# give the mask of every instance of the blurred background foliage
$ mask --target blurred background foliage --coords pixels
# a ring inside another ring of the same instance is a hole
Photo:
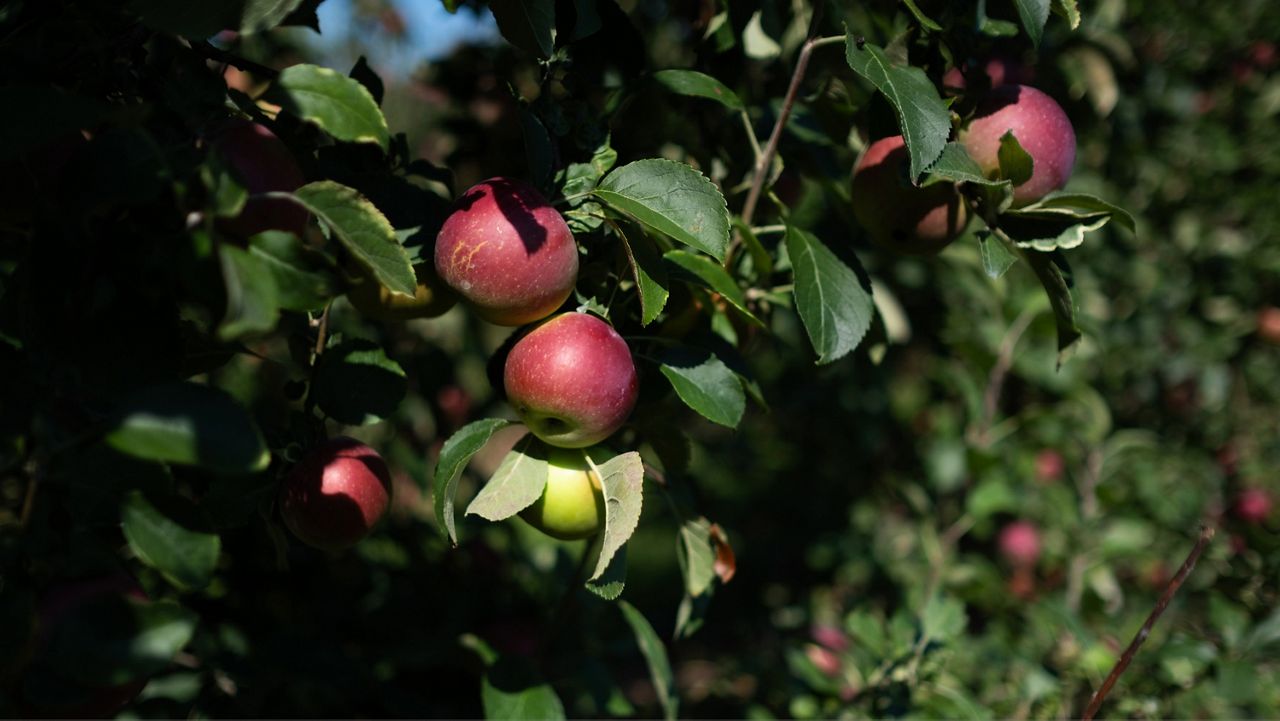
[[[687,415],[678,420],[693,443],[689,472],[667,480],[695,494],[700,509],[726,531],[737,557],[737,576],[718,591],[697,632],[669,646],[683,715],[699,717],[834,717],[1063,718],[1078,715],[1196,539],[1202,521],[1219,527],[1218,536],[1110,699],[1112,716],[1208,718],[1280,716],[1280,549],[1276,514],[1248,523],[1237,510],[1242,491],[1280,492],[1280,332],[1263,330],[1280,299],[1280,16],[1266,0],[1191,4],[1169,0],[1104,0],[1084,4],[1078,31],[1054,16],[1038,53],[1022,38],[994,39],[985,49],[1024,61],[1073,119],[1081,148],[1072,187],[1104,196],[1138,217],[1136,235],[1108,225],[1070,255],[1084,340],[1059,364],[1052,316],[1039,286],[1024,267],[988,281],[971,237],[926,260],[890,256],[868,244],[848,212],[848,173],[881,109],[835,51],[820,51],[780,151],[786,166],[773,189],[827,245],[854,244],[874,280],[883,321],[854,356],[817,369],[796,316],[781,309],[744,352],[770,408],[752,408],[736,433]],[[485,363],[506,334],[457,309],[440,320],[374,325],[340,302],[332,315],[335,333],[378,340],[407,372],[410,393],[390,420],[355,432],[385,455],[396,477],[392,518],[352,552],[331,556],[297,546],[234,507],[262,499],[262,487],[229,498],[222,561],[214,586],[182,598],[202,619],[180,663],[154,678],[125,716],[480,716],[481,646],[515,654],[555,649],[543,669],[572,715],[657,715],[658,701],[635,643],[613,606],[582,595],[573,614],[556,614],[580,549],[548,540],[520,523],[463,523],[461,548],[451,550],[436,529],[423,479],[447,434],[469,420],[506,413],[490,384]],[[807,23],[803,2],[733,2],[717,28],[718,2],[621,2],[557,80],[572,101],[557,108],[562,151],[586,156],[607,129],[621,161],[660,155],[689,162],[722,185],[732,208],[741,204],[750,154],[738,120],[715,106],[655,92],[636,95],[606,129],[595,124],[612,88],[652,70],[689,66],[717,76],[749,104],[758,133],[768,132]],[[323,36],[299,28],[218,40],[222,46],[273,68],[303,61],[344,69],[365,55],[386,84],[383,107],[392,130],[406,132],[412,153],[453,171],[456,189],[493,175],[527,175],[518,96],[539,107],[542,69],[499,37],[485,8],[465,2],[455,15],[419,0],[328,0],[320,15]],[[675,517],[653,496],[632,544],[626,597],[669,639],[680,600]],[[261,358],[289,356],[281,339],[239,355],[208,376],[267,419],[286,417],[286,371]],[[53,471],[87,546],[76,557],[89,569],[115,549],[88,549],[110,489],[84,480],[120,459],[86,455]],[[909,24],[906,5],[882,1],[831,4],[828,19],[885,43]],[[1043,550],[1033,567],[1015,567],[997,551],[1000,530],[1016,520],[1035,524]],[[24,488],[6,479],[0,522],[13,525]],[[135,357],[149,347],[141,335],[90,349]],[[255,77],[228,67],[227,85],[253,95],[261,89]],[[473,495],[479,474],[463,476],[460,499]],[[163,582],[141,570],[142,585],[162,596]],[[501,447],[476,460],[496,467]],[[49,562],[69,555],[50,541]]]

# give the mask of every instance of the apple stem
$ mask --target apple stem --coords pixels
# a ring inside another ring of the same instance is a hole
[[[1096,715],[1102,703],[1120,676],[1124,672],[1179,588],[1190,574],[1203,552],[1216,533],[1211,526],[1201,526],[1199,539],[1177,573],[1169,583],[1157,602],[1151,613],[1092,698],[1082,717],[1083,721],[1091,721]]]

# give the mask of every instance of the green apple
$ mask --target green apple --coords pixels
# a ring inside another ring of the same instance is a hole
[[[550,536],[562,540],[576,540],[588,538],[603,530],[605,523],[605,505],[600,478],[587,461],[588,452],[597,466],[606,459],[607,454],[598,449],[568,449],[547,446],[548,478],[541,497],[519,514],[527,523]]]

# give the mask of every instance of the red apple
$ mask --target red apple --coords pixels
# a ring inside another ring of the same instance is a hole
[[[1260,310],[1257,319],[1257,334],[1263,340],[1274,345],[1280,345],[1280,307],[1269,306]]]
[[[1019,520],[1008,524],[1001,530],[998,540],[998,546],[1001,556],[1014,567],[1031,567],[1035,565],[1039,557],[1041,550],[1040,535],[1035,525],[1028,521]]]
[[[337,550],[351,546],[367,535],[387,511],[390,499],[391,479],[387,466],[379,454],[367,445],[347,437],[336,437],[320,444],[289,472],[281,487],[279,501],[282,516],[289,529],[303,542],[320,549]]]
[[[915,254],[936,253],[961,234],[967,222],[967,209],[954,184],[942,183],[923,188],[911,185],[907,171],[909,157],[902,136],[892,136],[875,141],[867,148],[856,165],[852,182],[852,199],[854,214],[875,241],[881,245],[900,252]]]
[[[45,652],[59,628],[93,605],[122,599],[148,600],[144,590],[132,577],[119,573],[111,575],[61,583],[50,588],[40,602],[32,645],[35,664],[41,664],[41,654]],[[62,677],[57,668],[49,669],[45,660],[48,675],[42,681],[43,690],[39,701],[26,693],[24,714],[43,717],[74,718],[112,718],[142,691],[150,679],[142,678],[113,686],[89,686],[79,680]],[[60,694],[57,701],[47,698],[51,682]]]
[[[628,344],[609,324],[594,316],[574,312],[555,316],[534,328],[511,348],[504,367],[504,386],[508,399],[524,422],[537,437],[554,446],[576,448],[589,446],[605,439],[619,429],[630,415],[638,395],[637,374]]]
[[[1063,109],[1048,95],[1032,87],[1023,85],[1006,85],[994,89],[978,107],[976,115],[960,137],[966,149],[986,174],[993,176],[999,171],[998,153],[1001,137],[1010,131],[1031,157],[1034,165],[1032,177],[1014,189],[1014,206],[1023,206],[1039,200],[1050,192],[1064,187],[1074,168],[1076,149],[1075,133]]]
[[[221,222],[220,227],[229,234],[244,238],[268,230],[288,231],[300,236],[305,232],[309,217],[307,211],[298,204],[286,199],[252,197],[267,192],[292,192],[307,182],[292,154],[282,141],[265,126],[245,120],[238,119],[231,122],[216,138],[215,147],[232,168],[250,195],[239,215]]]
[[[1041,482],[1048,483],[1060,479],[1064,470],[1064,461],[1060,453],[1051,449],[1045,449],[1036,454],[1035,461],[1036,476]]]
[[[518,179],[497,177],[476,184],[461,196],[438,234],[434,257],[439,276],[468,302],[482,318],[499,325],[516,326],[542,319],[560,307],[573,291],[578,271],[578,254],[576,242],[563,218],[534,187]]]
[[[1250,524],[1261,524],[1267,520],[1273,508],[1273,500],[1266,490],[1258,488],[1242,490],[1236,498],[1234,505],[1234,513],[1240,520]]]

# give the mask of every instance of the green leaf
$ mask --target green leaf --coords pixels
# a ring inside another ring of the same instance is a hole
[[[485,718],[490,720],[535,721],[558,721],[565,718],[563,705],[552,687],[540,679],[528,661],[517,657],[501,657],[488,670],[482,679],[481,697]]]
[[[549,470],[546,444],[534,443],[531,436],[522,440],[503,460],[492,476],[468,506],[465,515],[477,515],[491,521],[500,521],[511,517],[533,504],[542,495],[548,479]]]
[[[625,601],[619,601],[619,607],[624,617],[631,628],[641,652],[645,659],[659,700],[664,710],[664,719],[673,720],[677,718],[679,701],[676,691],[672,671],[665,646],[642,613]]]
[[[667,272],[662,259],[651,241],[641,232],[636,234],[634,242],[617,227],[636,284],[641,308],[641,324],[647,326],[656,319],[664,307],[669,297]]]
[[[675,267],[675,271],[689,280],[716,292],[748,320],[760,327],[764,327],[763,322],[748,310],[744,293],[741,288],[725,268],[705,256],[682,250],[672,250],[663,255],[664,260]]]
[[[785,242],[794,271],[796,308],[818,357],[817,364],[833,362],[856,348],[869,329],[874,312],[874,304],[869,286],[860,275],[848,266],[811,234],[793,226],[787,226]]]
[[[679,95],[704,98],[716,101],[730,110],[744,110],[744,105],[734,92],[714,77],[692,70],[671,69],[657,72],[652,77],[654,81],[667,90]]]
[[[546,188],[549,184],[554,171],[554,154],[551,136],[547,129],[535,114],[522,103],[518,109],[524,142],[530,181],[538,188]]]
[[[1018,256],[1004,240],[992,234],[980,234],[979,243],[980,258],[984,272],[991,279],[999,279],[1013,265],[1017,262]]]
[[[197,466],[221,473],[236,474],[260,471],[268,465],[270,456],[258,428],[246,410],[224,391],[195,383],[171,383],[147,388],[127,400],[116,414],[105,437],[106,443],[120,452],[147,460]]]
[[[311,393],[319,408],[330,418],[347,425],[365,425],[378,422],[390,416],[403,398],[407,389],[407,379],[404,371],[399,364],[387,357],[384,350],[374,342],[363,339],[354,339],[326,349],[320,356]]]
[[[236,246],[224,244],[219,247],[219,253],[227,302],[224,316],[217,330],[219,340],[230,341],[249,335],[266,333],[274,329],[279,319],[279,309],[274,278],[267,266],[256,261],[250,253]]]
[[[376,143],[385,151],[389,146],[389,132],[386,121],[373,96],[362,84],[331,69],[307,64],[297,64],[283,70],[267,94],[267,99],[278,104],[285,110],[308,122],[316,125],[336,139],[349,142]]]
[[[633,162],[611,171],[592,192],[599,198],[615,209],[674,239],[723,261],[729,240],[729,220],[726,201],[714,184],[698,171],[683,163],[661,159],[647,159]]]
[[[1027,250],[1024,255],[1047,293],[1054,315],[1057,328],[1058,348],[1061,353],[1081,337],[1081,333],[1075,321],[1074,305],[1066,275],[1054,260],[1053,254]]]
[[[130,0],[129,7],[149,28],[181,35],[193,41],[202,41],[225,29],[239,29],[245,8],[245,0],[208,0],[192,3],[175,3],[170,0]]]
[[[173,584],[187,591],[203,589],[210,582],[220,554],[220,537],[215,533],[208,532],[196,513],[194,507],[177,499],[170,502],[162,512],[139,491],[133,491],[125,499],[121,508],[123,534],[131,549],[142,562],[158,571]]]
[[[732,428],[737,428],[745,409],[745,394],[738,376],[720,359],[708,351],[684,346],[674,346],[663,352],[659,358],[661,372],[671,383],[677,394],[685,404],[712,422]]]
[[[1081,21],[1081,16],[1078,5],[1077,0],[1053,0],[1051,9],[1068,21],[1070,29],[1075,30],[1079,28]]]
[[[369,65],[366,59],[362,54],[357,60],[349,74],[350,78],[357,81],[368,90],[376,105],[381,106],[385,92],[385,86],[381,78]]]
[[[1000,139],[1000,145],[998,149],[998,159],[1001,178],[1011,181],[1014,186],[1019,186],[1026,182],[1033,176],[1034,162],[1031,156],[1024,150],[1011,131],[1007,131]]]
[[[1031,205],[1008,211],[1008,214],[1020,217],[1071,218],[1082,220],[1090,220],[1106,217],[1114,220],[1131,232],[1136,232],[1135,220],[1126,210],[1094,196],[1082,193],[1067,193],[1059,192],[1051,194]]]
[[[1019,247],[1048,252],[1057,249],[1072,249],[1082,244],[1086,234],[1100,228],[1108,222],[1109,217],[1105,216],[1082,222],[1073,218],[1063,217],[1023,216],[1008,213],[1000,215],[1000,227]]]
[[[586,588],[603,600],[613,601],[620,597],[625,585],[627,569],[627,549],[624,544],[613,556],[609,561],[607,566],[598,578],[589,579],[585,584]]]
[[[956,599],[944,599],[934,595],[926,604],[921,616],[922,633],[926,638],[944,642],[952,640],[963,632],[967,624],[967,619],[964,604]]]
[[[893,65],[880,47],[864,42],[860,48],[855,34],[849,33],[846,38],[846,60],[851,69],[869,81],[881,92],[894,108],[910,158],[910,176],[916,178],[941,155],[951,130],[950,111],[939,95],[937,89],[921,68]]]
[[[588,581],[598,581],[604,577],[614,557],[635,531],[642,511],[643,463],[638,452],[632,451],[616,456],[595,468],[600,478],[605,502],[605,527],[595,568]]]
[[[483,448],[496,432],[509,425],[511,421],[500,419],[483,419],[469,424],[458,430],[443,444],[433,477],[433,503],[436,519],[453,544],[457,544],[454,500],[458,478],[472,457]]]
[[[935,32],[943,31],[943,27],[923,13],[914,0],[903,0],[906,6],[922,27]]]
[[[516,47],[541,58],[549,58],[554,50],[555,12],[555,0],[492,0],[489,4],[501,33],[506,40]]]
[[[679,531],[679,557],[685,580],[685,590],[691,596],[700,596],[709,590],[715,577],[714,565],[716,556],[711,536],[711,525],[707,518],[686,519]]]
[[[922,185],[926,186],[941,182],[966,182],[993,186],[1006,185],[1010,182],[1006,180],[986,178],[978,164],[969,155],[962,144],[950,142],[945,145],[942,153],[934,164],[928,168],[926,178]]]
[[[308,248],[304,242],[291,233],[276,231],[267,231],[249,238],[248,253],[255,262],[266,270],[274,281],[275,299],[281,308],[294,311],[319,311],[335,295],[335,276],[323,257]]]
[[[87,603],[64,621],[55,626],[42,657],[62,675],[90,685],[102,687],[118,685],[152,676],[168,668],[175,657],[192,639],[198,619],[197,613],[170,601],[148,602],[117,595]]]
[[[240,0],[243,4],[239,29],[243,33],[259,32],[277,27],[293,12],[302,5],[304,0]],[[210,0],[201,0],[207,2]]]
[[[1050,10],[1050,0],[1013,0],[1016,9],[1023,27],[1034,47],[1039,47]]]
[[[359,263],[383,285],[395,292],[410,296],[416,292],[416,277],[406,250],[400,243],[390,222],[371,202],[355,190],[332,181],[320,181],[307,184],[295,191],[294,196],[334,235]]]

